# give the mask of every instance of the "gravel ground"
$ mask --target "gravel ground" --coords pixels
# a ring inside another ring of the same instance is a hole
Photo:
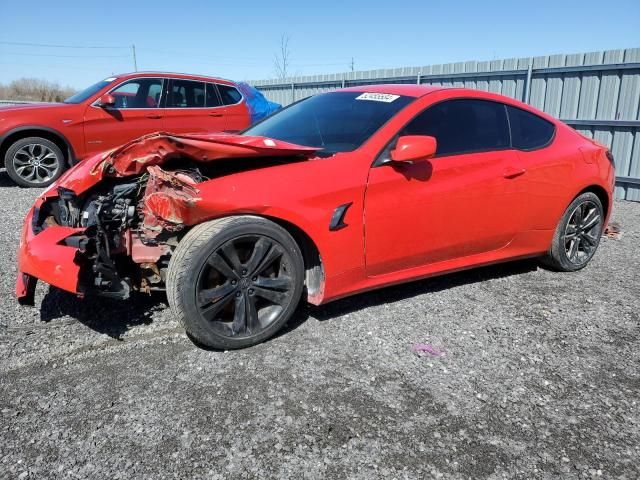
[[[44,285],[38,286],[36,308],[19,308],[13,297],[15,258],[21,220],[38,192],[13,187],[0,172],[0,270],[0,478],[160,479],[165,478],[564,478],[640,478],[639,422],[640,204],[619,202],[613,215],[624,231],[620,239],[604,239],[590,267],[576,274],[559,274],[538,268],[535,262],[520,262],[466,272],[369,293],[318,308],[304,307],[283,335],[251,349],[226,353],[201,350],[188,340],[170,314],[163,295],[123,302],[103,300],[84,302]],[[414,342],[428,343],[445,355],[417,355],[410,350]]]

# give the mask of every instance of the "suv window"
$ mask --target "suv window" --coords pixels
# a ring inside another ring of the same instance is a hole
[[[216,85],[207,82],[206,87],[206,107],[218,107],[222,105],[220,99],[216,90]]]
[[[456,99],[442,102],[430,107],[415,118],[402,130],[401,135],[426,135],[435,137],[437,141],[437,156],[504,149],[510,147],[509,129],[505,105],[486,100]]]
[[[205,106],[205,86],[204,82],[193,81],[189,80],[179,80],[175,79],[171,81],[171,85],[168,94],[167,107],[172,108],[200,108]]]
[[[238,90],[234,87],[226,85],[218,84],[218,88],[222,99],[223,104],[230,105],[238,103],[242,100],[242,96]]]
[[[540,148],[546,146],[551,140],[554,134],[555,128],[552,123],[534,114],[512,106],[507,106],[511,131],[513,147],[522,150],[530,150]]]
[[[159,104],[162,90],[162,79],[152,78],[142,78],[128,81],[122,84],[110,92],[115,98],[115,108],[121,109],[134,108],[157,108]]]

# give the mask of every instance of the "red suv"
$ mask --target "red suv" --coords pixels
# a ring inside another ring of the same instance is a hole
[[[239,131],[251,125],[250,113],[242,94],[234,82],[215,78],[182,74],[139,72],[109,77],[66,99],[63,103],[35,104],[0,107],[0,158],[13,181],[24,187],[42,187],[50,185],[71,165],[91,154],[111,149],[140,136],[157,131],[180,133],[227,131]]]

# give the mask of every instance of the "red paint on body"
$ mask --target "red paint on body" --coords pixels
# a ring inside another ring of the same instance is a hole
[[[153,166],[149,172],[161,180],[147,195],[145,222],[152,217],[158,226],[179,221],[188,226],[224,216],[251,214],[273,219],[284,225],[293,225],[306,234],[318,249],[324,271],[324,285],[308,299],[317,304],[382,286],[512,259],[538,256],[548,251],[555,228],[564,210],[581,191],[593,187],[604,193],[610,216],[615,172],[603,146],[584,138],[561,122],[518,101],[500,95],[471,90],[399,85],[358,86],[348,90],[407,95],[416,98],[355,151],[240,172],[192,185],[174,175],[177,188]],[[482,99],[507,104],[531,112],[554,124],[556,131],[552,144],[534,151],[510,149],[433,158],[412,164],[372,166],[374,160],[412,118],[440,101],[463,98]],[[275,146],[260,146],[258,137],[230,136],[159,136],[118,149],[110,158],[93,158],[67,175],[58,185],[79,192],[98,182],[111,165],[115,176],[131,174],[162,162],[176,152],[204,162],[229,157],[301,155],[311,157],[316,150],[275,141]],[[34,237],[26,220],[27,241],[21,248],[19,270],[73,291],[75,279],[64,280],[50,271],[61,263],[72,272],[71,259],[49,257],[37,266],[31,263],[32,242],[43,253],[52,242],[39,239],[46,231]],[[328,227],[336,206],[351,203],[343,222],[349,227],[331,232]]]

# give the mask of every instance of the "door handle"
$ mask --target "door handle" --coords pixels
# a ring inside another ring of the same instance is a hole
[[[161,119],[162,117],[162,115],[156,114],[150,114],[146,115],[146,118],[153,119]]]
[[[222,113],[218,113],[213,112],[209,113],[209,116],[214,117],[222,117],[223,115]]]
[[[517,177],[525,173],[527,169],[523,168],[510,167],[512,166],[505,168],[503,175],[505,178],[509,179]]]

